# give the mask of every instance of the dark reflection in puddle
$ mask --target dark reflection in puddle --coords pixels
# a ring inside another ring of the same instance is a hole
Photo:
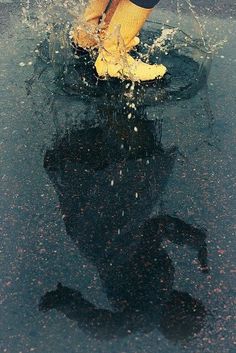
[[[136,302],[132,302],[131,306],[128,305],[122,312],[114,312],[104,309],[99,309],[84,298],[79,291],[65,286],[59,283],[56,290],[47,293],[42,298],[39,306],[40,310],[45,311],[55,309],[65,315],[70,319],[77,322],[80,329],[92,335],[97,339],[111,339],[128,335],[138,331],[146,333],[158,328],[165,337],[170,340],[175,341],[190,339],[202,329],[206,315],[206,310],[202,302],[194,298],[189,294],[185,292],[180,292],[173,290],[167,294],[168,298],[164,301],[160,301],[159,305],[144,301],[150,299],[150,293],[142,298],[143,302],[141,310],[139,306],[135,307]],[[168,255],[156,252],[159,258],[155,265],[161,267],[157,272],[170,270],[171,265],[168,260]],[[133,295],[140,294],[138,284],[136,281]],[[164,280],[160,277],[160,273],[156,273],[155,280]],[[146,283],[147,286],[153,283],[154,278],[152,278],[152,282]],[[138,281],[145,279],[139,275]],[[159,295],[158,288],[155,294]],[[162,274],[168,277],[166,272]],[[128,279],[133,281],[134,277]],[[130,271],[134,270],[134,268],[130,268]],[[169,272],[169,277],[173,274]],[[166,285],[170,284],[165,282]]]
[[[3,48],[3,100],[4,104],[1,134],[1,186],[3,193],[1,201],[3,253],[2,320],[3,351],[15,353],[28,351],[49,352],[130,352],[234,352],[233,321],[233,273],[234,208],[233,190],[235,170],[234,156],[235,104],[233,46],[224,49],[225,60],[216,55],[208,87],[198,91],[207,82],[204,67],[196,58],[194,50],[184,57],[185,49],[180,53],[172,51],[172,56],[166,56],[171,75],[156,88],[139,86],[133,95],[130,85],[119,90],[117,82],[100,82],[97,97],[80,77],[80,61],[74,58],[70,47],[64,52],[71,56],[68,61],[60,45],[55,48],[56,61],[39,53],[32,75],[33,59],[26,56],[26,52],[35,48],[37,38],[32,41],[28,31],[21,33],[21,25],[15,28],[15,24],[11,26],[15,36],[6,39]],[[172,71],[184,60],[188,69],[184,72]],[[211,271],[207,276],[203,272],[207,272],[207,249]],[[195,82],[192,76],[186,76],[186,71],[202,78]],[[45,41],[38,49],[48,53]],[[28,97],[25,91],[24,80],[27,80]],[[221,28],[216,22],[208,25]]]
[[[132,118],[128,119],[130,108],[120,107],[114,104],[96,108],[96,125],[85,123],[84,128],[72,127],[62,136],[57,136],[51,149],[47,150],[44,161],[44,167],[57,192],[64,221],[68,235],[75,241],[79,249],[96,267],[109,301],[115,311],[99,309],[84,298],[79,291],[58,284],[57,289],[47,293],[42,297],[39,306],[41,310],[55,309],[63,313],[69,318],[78,322],[80,328],[91,333],[100,339],[107,339],[118,336],[123,336],[135,331],[150,332],[157,327],[168,339],[177,340],[189,338],[198,333],[204,324],[206,310],[201,302],[185,292],[181,292],[173,289],[174,277],[174,266],[162,244],[165,239],[179,245],[186,245],[195,250],[203,273],[208,271],[207,262],[206,232],[179,219],[165,214],[152,215],[152,210],[164,192],[173,168],[178,151],[175,147],[164,149],[161,142],[157,140],[157,130],[154,122],[147,119],[143,109],[139,108],[132,111]]]

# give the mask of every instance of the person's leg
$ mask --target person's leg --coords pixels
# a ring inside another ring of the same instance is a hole
[[[86,8],[82,17],[82,23],[71,31],[71,38],[76,46],[85,49],[97,48],[106,35],[106,30],[115,12],[120,0],[91,0]],[[134,47],[140,43],[139,38],[135,37],[129,44],[127,47],[127,51],[131,50]],[[100,23],[101,19],[103,21]]]
[[[152,9],[154,7],[158,4],[160,0],[131,0],[132,3],[140,7],[148,9]]]
[[[96,69],[99,76],[107,76],[115,77],[137,81],[146,81],[155,79],[164,76],[166,69],[163,65],[148,65],[139,60],[135,60],[127,53],[127,47],[141,29],[152,11],[153,7],[157,2],[157,0],[120,0],[120,1],[108,27],[107,35],[95,64]],[[143,5],[141,6],[137,5],[137,3]]]
[[[90,0],[88,4],[85,9],[81,19],[81,23],[75,28],[71,32],[71,37],[76,46],[82,47],[83,49],[96,47],[99,40],[99,32],[102,31],[102,24],[99,29],[99,23],[101,18],[105,12],[110,0]]]
[[[111,0],[109,4],[108,8],[106,12],[105,21],[107,25],[109,24],[120,1],[121,0]]]

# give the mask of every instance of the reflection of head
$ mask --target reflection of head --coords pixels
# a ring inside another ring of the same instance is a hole
[[[170,340],[175,341],[184,340],[190,338],[196,334],[202,329],[206,316],[206,311],[204,306],[200,300],[195,299],[191,297],[188,293],[184,292],[173,291],[169,299],[165,304],[162,316],[160,320],[160,329],[166,338]]]

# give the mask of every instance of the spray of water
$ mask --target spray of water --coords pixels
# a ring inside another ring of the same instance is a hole
[[[81,14],[86,4],[86,0],[35,0],[32,5],[30,0],[21,0],[22,21],[26,26],[36,32],[37,36],[43,37],[47,31],[48,34],[56,24],[65,25],[65,32],[61,31],[62,38],[62,42],[65,42],[65,37],[69,31],[67,29],[73,25],[71,24],[79,23]],[[210,54],[215,54],[224,46],[227,41],[227,38],[218,39],[213,33],[209,34],[207,28],[207,18],[203,15],[199,16],[197,10],[190,0],[174,0],[176,4],[177,24],[177,28],[163,27],[161,35],[149,46],[148,53],[145,54],[146,56],[153,52],[156,48],[167,53],[170,49],[170,42],[174,43],[177,31],[182,29],[183,17],[188,13],[192,19],[192,24],[194,27],[195,37],[198,37],[198,42],[204,50]],[[188,45],[188,37],[186,37],[186,42]],[[216,31],[219,38],[219,32]],[[65,43],[61,45],[64,46]]]
[[[216,55],[221,48],[228,42],[226,37],[219,39],[219,32],[216,37],[213,33],[209,33],[207,26],[208,21],[207,14],[203,15],[204,14],[199,15],[195,6],[191,2],[191,0],[176,0],[176,4],[178,19],[178,25],[180,29],[181,27],[182,19],[184,14],[189,12],[193,21],[194,28],[196,33],[198,37],[201,41],[204,48],[208,53],[212,55]],[[217,31],[219,29],[216,29],[216,33]]]
[[[47,35],[48,41],[50,62],[60,71],[58,77],[66,70],[66,62],[68,62],[68,56],[72,55],[70,44],[69,34],[72,27],[80,23],[81,14],[86,5],[84,0],[36,0],[33,5],[29,0],[22,0],[21,6],[22,12],[22,20],[25,25],[32,30],[41,42]],[[210,36],[206,29],[206,18],[198,15],[197,11],[190,0],[174,0],[176,3],[176,12],[177,26],[173,27],[166,25],[162,25],[158,24],[158,28],[161,29],[151,43],[142,43],[146,48],[145,52],[140,55],[142,60],[148,62],[152,54],[158,51],[167,55],[172,50],[178,50],[185,55],[190,47],[197,49],[191,51],[190,55],[192,59],[199,63],[200,71],[204,64],[205,60],[209,59],[211,55],[216,53],[224,44],[226,40],[219,41]],[[181,31],[183,23],[183,19],[186,14],[192,19],[192,23],[194,27],[194,35],[192,36]],[[127,86],[126,96],[128,103],[132,105],[132,109],[136,109],[133,106],[136,83],[133,82]],[[86,81],[85,72],[83,80]]]
[[[50,29],[53,25],[67,22],[72,23],[75,18],[79,17],[81,10],[84,5],[84,1],[68,0],[65,1],[61,0],[36,0],[32,5],[29,0],[21,0],[22,21],[26,26],[35,31],[41,35]]]

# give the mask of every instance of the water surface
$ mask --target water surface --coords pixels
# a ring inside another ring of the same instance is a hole
[[[235,22],[228,7],[224,19],[211,15],[205,25],[210,37],[228,38],[228,43],[213,57],[209,76],[206,84],[206,75],[200,76],[202,84],[195,90],[179,90],[183,81],[146,88],[139,87],[139,95],[131,95],[130,87],[116,83],[100,83],[99,92],[86,89],[86,85],[70,86],[76,82],[69,74],[70,67],[62,65],[61,58],[48,63],[40,55],[46,34],[33,32],[22,24],[18,8],[9,3],[0,5],[3,10],[1,49],[1,165],[1,295],[1,351],[6,352],[113,352],[118,353],[153,352],[234,352],[235,342],[233,323],[235,312],[234,305],[235,190],[235,82],[236,78],[235,41]],[[157,10],[152,18],[173,24],[178,19],[168,10]],[[190,16],[185,16],[182,28],[190,34]]]

